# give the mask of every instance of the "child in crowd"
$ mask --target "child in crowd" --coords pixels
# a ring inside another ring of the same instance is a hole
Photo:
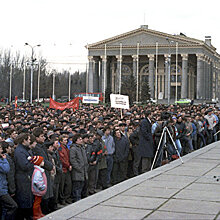
[[[43,157],[39,156],[35,156],[31,157],[28,157],[28,160],[30,160],[30,162],[34,164],[34,171],[32,177],[32,190],[33,194],[35,197],[33,207],[33,219],[36,220],[43,217],[44,215],[43,216],[40,204],[41,205],[42,196],[45,195],[45,194],[47,190],[47,179],[43,168],[42,167],[44,166],[44,162]]]

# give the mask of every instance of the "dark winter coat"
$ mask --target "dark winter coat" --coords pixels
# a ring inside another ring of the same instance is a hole
[[[52,183],[50,171],[53,169],[53,164],[50,162],[47,150],[44,146],[38,143],[35,148],[32,149],[34,155],[37,156],[42,156],[44,159],[44,165],[45,166],[41,167],[45,169],[45,173],[47,178],[47,191],[43,198],[46,199],[53,197],[53,187],[51,183]]]
[[[88,163],[85,148],[82,146],[75,144],[73,144],[70,149],[70,163],[72,167],[71,175],[72,179],[72,181],[84,181],[88,179]]]
[[[29,148],[21,144],[19,144],[16,148],[14,153],[15,171],[16,194],[16,201],[18,205],[19,208],[31,208],[33,204],[33,195],[31,189],[31,181],[34,168],[34,165],[27,159],[30,155],[28,152]]]
[[[120,139],[117,138],[117,137],[113,140],[115,140],[115,147],[114,160],[115,162],[119,162],[126,161],[128,159],[129,149],[129,143],[128,138],[122,135]]]
[[[56,173],[54,181],[54,184],[59,183],[60,183],[62,176],[63,171],[62,168],[62,163],[61,163],[58,151],[55,151],[53,155],[54,161],[55,161],[56,169]]]
[[[181,139],[185,137],[186,135],[186,127],[184,122],[176,122],[175,126],[176,126],[178,134],[176,138],[179,139]]]
[[[15,167],[14,162],[11,157],[7,154],[6,153],[6,158],[8,161],[10,166],[10,170],[7,174],[8,189],[8,193],[11,195],[15,194],[16,189],[15,182]]]
[[[1,158],[0,161],[0,198],[2,195],[6,195],[8,193],[8,189],[6,176],[10,169],[9,163],[8,163],[7,159],[5,159]]]
[[[155,152],[154,146],[153,139],[151,131],[151,124],[149,120],[145,118],[145,119],[142,120],[140,126],[139,138],[138,153],[141,157],[145,157],[152,158],[154,157],[154,150]]]
[[[99,160],[100,162],[102,152],[102,148],[100,143],[96,138],[93,143],[88,143],[86,146],[86,151],[88,162],[91,163],[95,161],[96,161],[96,164],[98,164]]]
[[[137,147],[139,144],[139,135],[140,127],[138,127],[130,134],[129,139],[132,145],[132,147]]]

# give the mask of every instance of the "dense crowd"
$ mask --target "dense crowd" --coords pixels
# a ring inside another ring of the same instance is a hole
[[[219,129],[220,110],[216,107],[211,107],[202,105],[174,106],[155,105],[139,106],[134,105],[128,110],[123,110],[122,115],[120,109],[115,109],[108,106],[82,106],[77,110],[67,109],[63,111],[25,104],[16,108],[9,106],[0,108],[0,193],[1,215],[2,219],[37,219],[65,205],[70,204],[127,179],[148,171],[170,161],[177,159],[182,156],[218,140],[220,136]],[[154,168],[152,162],[155,156]]]

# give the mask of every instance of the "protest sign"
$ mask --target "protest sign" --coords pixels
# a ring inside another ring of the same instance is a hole
[[[89,103],[98,104],[99,102],[99,97],[85,96],[83,96],[83,98],[82,102],[85,103]]]
[[[115,94],[111,94],[110,97],[111,103],[111,107],[114,108],[129,109],[129,97],[124,95]]]

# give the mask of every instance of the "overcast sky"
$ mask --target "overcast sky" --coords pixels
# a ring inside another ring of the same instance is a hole
[[[172,0],[171,1],[157,0],[152,1],[146,0],[113,0],[109,1],[105,0],[27,0],[0,0],[0,21],[1,19],[0,49],[13,48],[14,51],[19,50],[30,56],[30,48],[23,46],[26,42],[32,45],[41,44],[41,47],[35,49],[36,54],[41,55],[51,61],[58,63],[73,63],[71,64],[63,64],[62,67],[74,71],[78,69],[83,70],[87,61],[87,51],[84,46],[87,44],[93,43],[140,27],[140,25],[147,24],[151,29],[171,34],[178,34],[181,32],[188,36],[202,40],[208,35],[212,37],[212,44],[217,48],[218,53],[220,49],[220,33],[219,26],[220,18],[219,7],[220,3],[216,0],[186,0],[182,1]]]

